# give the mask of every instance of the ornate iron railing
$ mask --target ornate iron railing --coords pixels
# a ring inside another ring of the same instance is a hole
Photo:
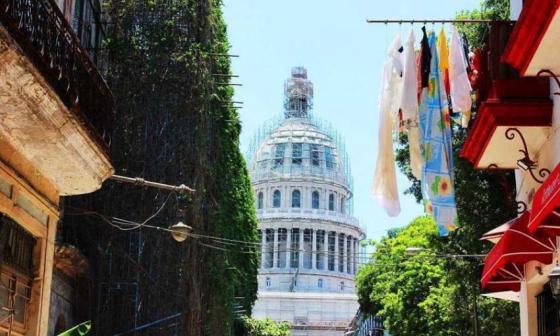
[[[112,94],[105,81],[81,44],[78,38],[56,4],[53,0],[0,0],[0,23],[18,44],[29,59],[57,93],[68,109],[77,114],[81,121],[92,126],[96,132],[91,134],[96,139],[105,147],[109,144],[114,104]]]

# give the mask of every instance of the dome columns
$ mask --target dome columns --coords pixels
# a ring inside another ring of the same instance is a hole
[[[357,271],[358,237],[340,232],[323,230],[312,227],[303,226],[291,228],[284,227],[276,228],[262,228],[259,232],[261,236],[261,270],[298,268],[302,270],[325,271],[353,275]]]

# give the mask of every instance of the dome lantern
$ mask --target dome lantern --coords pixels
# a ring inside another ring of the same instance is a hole
[[[308,111],[312,108],[313,102],[313,83],[307,79],[307,70],[303,67],[293,67],[291,73],[291,77],[285,81],[284,88],[284,94],[285,98],[284,105],[284,114],[286,119],[293,118],[308,118]]]

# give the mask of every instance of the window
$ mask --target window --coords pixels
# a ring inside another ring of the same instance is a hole
[[[266,288],[270,288],[271,286],[271,278],[269,277],[267,277],[265,281],[265,284]]]
[[[264,244],[259,251],[259,266],[260,268],[264,268],[264,265],[262,263],[262,252],[264,249]],[[263,233],[261,230],[258,230],[258,240],[262,245],[262,241]]]
[[[265,232],[265,241],[264,262],[264,267],[262,268],[272,268],[273,266],[274,244],[274,230],[272,229],[266,229]]]
[[[334,194],[330,193],[329,196],[329,202],[328,200],[329,204],[328,207],[329,211],[334,211],[335,203],[334,198]]]
[[[335,251],[336,233],[334,232],[329,232],[328,237],[328,270],[331,271],[335,271]]]
[[[559,312],[559,308],[556,301],[553,296],[549,284],[546,284],[540,294],[536,296],[537,300],[537,314],[538,336],[542,336],[557,335],[560,330],[560,323],[558,317]]]
[[[8,311],[13,311],[13,328],[19,332],[25,333],[28,307],[31,296],[31,278],[33,274],[33,268],[32,261],[33,251],[36,241],[31,235],[15,222],[9,218],[0,214],[0,265],[3,265],[0,269],[0,324],[5,324]]]
[[[317,287],[319,288],[323,288],[323,279],[318,279],[317,283]]]
[[[347,242],[346,259],[346,268],[345,272],[350,274],[351,273],[352,265],[352,260],[353,256],[351,252],[353,241],[352,237],[348,235],[346,238]]]
[[[313,191],[312,196],[312,208],[315,209],[319,209],[319,192],[317,191]]]
[[[319,145],[313,144],[311,146],[311,162],[313,166],[320,166],[320,149]]]
[[[340,211],[341,213],[345,213],[345,199],[343,196],[340,201]]]
[[[292,191],[292,208],[300,208],[301,206],[301,195],[300,191],[296,189]]]
[[[340,283],[340,291],[344,291],[345,287],[345,284],[342,280]]]
[[[304,250],[303,257],[303,265],[305,269],[311,269],[312,267],[312,257],[313,251],[312,240],[313,234],[311,229],[304,229],[304,241],[303,252]]]
[[[323,230],[318,230],[316,236],[317,241],[316,245],[317,251],[316,264],[316,268],[319,270],[324,270],[325,266],[325,261],[324,263],[325,255],[326,255],[324,250],[325,248],[325,231]]]
[[[293,143],[292,146],[292,164],[297,166],[301,166],[302,162],[302,143]]]
[[[263,203],[264,197],[263,192],[259,192],[257,198],[257,209],[262,209],[263,207]]]
[[[281,194],[279,190],[275,190],[273,194],[273,207],[275,208],[279,208],[281,205]]]
[[[345,236],[345,234],[341,233],[338,238],[338,272],[344,272],[345,251],[344,247]]]
[[[274,159],[274,168],[278,168],[282,166],[284,162],[285,144],[277,144],[275,148]]]
[[[325,147],[325,154],[326,168],[329,169],[333,169],[334,167],[334,159],[332,151],[332,148],[328,147]]]
[[[293,228],[291,233],[290,262],[291,262],[290,267],[293,268],[299,268],[299,248],[300,250],[299,237],[300,232],[298,228]]]
[[[281,268],[285,268],[286,266],[286,261],[287,239],[287,229],[283,228],[279,228],[281,229],[278,229],[278,239],[276,252],[277,254],[277,263],[276,267]]]

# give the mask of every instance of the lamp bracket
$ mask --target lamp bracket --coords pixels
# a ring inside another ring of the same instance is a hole
[[[545,168],[538,170],[538,178],[535,173],[538,167],[538,162],[530,158],[528,149],[526,141],[522,133],[519,129],[514,127],[509,127],[505,132],[505,137],[509,140],[513,140],[517,136],[521,139],[523,147],[522,149],[519,149],[519,152],[523,154],[522,158],[518,160],[518,164],[525,170],[529,171],[530,175],[533,179],[535,181],[542,184],[546,178],[550,175],[550,170]]]

